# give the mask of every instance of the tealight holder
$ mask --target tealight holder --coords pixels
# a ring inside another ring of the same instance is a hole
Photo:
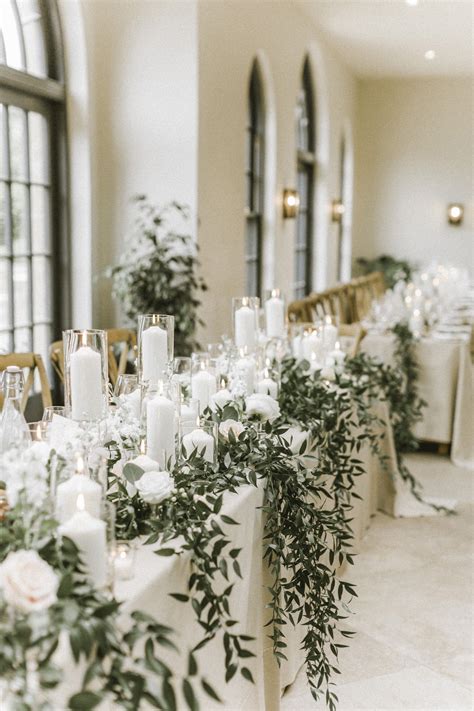
[[[47,421],[41,420],[42,421],[32,422],[28,423],[28,427],[30,434],[30,438],[32,443],[39,442],[47,442],[47,437],[48,423]]]
[[[66,408],[63,406],[46,406],[43,412],[42,421],[48,423],[52,422],[54,417],[63,417],[63,418],[67,416],[66,412]]]
[[[134,577],[135,571],[135,563],[137,547],[136,540],[116,540],[113,548],[111,551],[111,560],[112,570],[114,577],[114,582],[130,580]]]
[[[305,360],[313,364],[322,364],[324,357],[324,351],[323,328],[321,322],[309,323],[294,324],[291,329],[292,335],[292,346],[294,357],[298,360]]]
[[[267,337],[271,339],[276,338],[284,338],[286,334],[286,307],[285,298],[282,292],[279,288],[274,288],[266,291],[264,304],[265,326],[265,332]]]
[[[138,372],[140,382],[147,382],[155,386],[159,380],[168,376],[172,368],[174,353],[174,316],[158,314],[146,314],[138,316]]]
[[[139,378],[137,374],[120,374],[117,379],[114,390],[114,396],[117,397],[130,395],[139,389]]]
[[[191,394],[192,399],[199,401],[199,414],[202,415],[210,405],[211,397],[217,392],[217,377],[215,364],[209,354],[205,352],[192,354]]]
[[[203,420],[198,418],[194,423],[189,421],[180,420],[179,429],[179,448],[180,458],[182,462],[189,460],[191,456],[195,455],[201,458],[213,466],[217,460],[218,427],[217,423]]]
[[[278,397],[280,386],[280,372],[274,367],[269,366],[262,369],[259,373],[256,389],[257,393],[269,395],[276,400]]]
[[[175,357],[173,363],[173,369],[172,382],[179,384],[180,391],[183,397],[190,397],[191,393],[191,379],[192,363],[190,357]]]
[[[77,330],[71,329],[63,332],[64,359],[64,386],[66,415],[79,422],[96,422],[106,417],[108,404],[108,360],[107,335],[104,330]]]
[[[233,319],[232,317],[234,342],[237,348],[246,348],[250,351],[254,350],[258,344],[259,318],[260,299],[258,297],[247,296],[243,297],[234,297],[232,301]]]

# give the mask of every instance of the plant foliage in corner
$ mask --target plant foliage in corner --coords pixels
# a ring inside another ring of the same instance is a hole
[[[400,280],[406,281],[410,280],[415,269],[415,265],[406,260],[401,260],[389,255],[382,255],[372,259],[360,257],[356,261],[359,270],[363,275],[378,271],[383,273],[385,283],[387,288],[393,288],[396,282]]]
[[[205,282],[198,274],[199,263],[196,243],[189,231],[190,210],[187,206],[174,202],[158,207],[150,203],[145,195],[140,195],[133,198],[138,211],[131,231],[118,265],[107,271],[113,282],[113,295],[120,303],[127,317],[135,324],[139,314],[154,313],[173,314],[175,318],[175,353],[185,357],[198,348],[195,338],[196,326],[204,324],[196,313],[200,305],[199,294],[207,289]]]

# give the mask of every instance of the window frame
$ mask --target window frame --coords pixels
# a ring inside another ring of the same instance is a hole
[[[297,148],[296,155],[298,187],[300,194],[300,205],[298,215],[296,219],[296,231],[294,249],[294,295],[296,299],[302,298],[310,293],[312,289],[314,242],[314,206],[316,162],[316,128],[315,119],[314,88],[311,68],[309,58],[305,57],[301,77],[300,91],[305,111],[304,116],[307,121],[305,146],[300,143],[301,116],[297,116],[296,137]],[[305,266],[304,275],[299,272],[299,255],[305,254]],[[304,242],[300,242],[300,225],[303,215],[305,219]],[[305,190],[301,190],[301,182],[305,181]],[[302,199],[304,193],[306,200]]]
[[[46,118],[48,130],[48,157],[50,204],[50,247],[51,281],[49,285],[51,300],[51,319],[35,321],[33,317],[33,295],[31,225],[32,221],[30,177],[27,173],[27,250],[24,255],[28,262],[28,298],[29,318],[26,326],[30,331],[31,350],[35,350],[33,338],[35,325],[51,324],[51,341],[59,338],[64,324],[70,319],[69,229],[67,179],[68,173],[66,143],[66,95],[64,81],[63,52],[58,9],[56,3],[49,0],[39,0],[46,56],[47,77],[41,77],[0,63],[0,104],[17,107],[26,112],[31,111],[39,113]],[[1,181],[7,184],[8,201],[5,217],[6,234],[9,253],[3,258],[8,264],[8,281],[10,316],[10,326],[5,328],[0,324],[1,332],[9,334],[10,351],[15,351],[14,291],[13,268],[14,259],[11,190],[11,182],[24,182],[11,179],[11,163],[9,159],[8,176]],[[7,110],[1,138],[4,147],[9,146],[8,124],[9,118]],[[23,54],[25,50],[24,37],[20,36]],[[26,149],[28,155],[30,140],[27,134]]]
[[[246,205],[244,213],[246,218],[245,233],[245,265],[246,291],[247,295],[261,297],[263,276],[263,234],[265,187],[265,111],[263,82],[257,59],[252,64],[248,86],[247,101],[246,150]],[[249,236],[253,229],[256,235],[256,251],[251,253],[248,248]],[[249,288],[253,281],[256,289]]]

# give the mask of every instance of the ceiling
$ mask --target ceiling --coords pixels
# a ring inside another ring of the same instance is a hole
[[[298,0],[299,6],[318,28],[329,43],[357,76],[364,77],[448,76],[473,74],[473,20],[474,0],[419,0],[413,7],[404,0]],[[425,52],[433,49],[437,56],[431,61],[425,59]]]

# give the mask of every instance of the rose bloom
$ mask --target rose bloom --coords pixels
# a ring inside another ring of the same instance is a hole
[[[254,415],[259,417],[263,421],[272,421],[279,417],[280,413],[280,408],[278,402],[273,398],[267,394],[255,393],[246,398],[245,402],[247,415],[250,416]]]
[[[59,578],[50,565],[43,560],[35,550],[21,550],[9,553],[0,567],[0,588],[7,603],[18,610],[26,614],[41,611],[46,609],[56,602],[59,583]]]
[[[218,408],[224,408],[228,403],[233,402],[234,398],[231,392],[226,388],[216,392],[216,393],[211,396],[210,401],[210,406],[212,411],[216,412]]]
[[[144,473],[141,478],[135,482],[135,486],[139,494],[143,501],[149,504],[158,504],[169,496],[174,489],[174,481],[167,471],[150,471]]]
[[[242,423],[233,419],[228,419],[220,423],[219,427],[219,431],[222,436],[227,440],[229,439],[229,433],[232,431],[235,437],[238,438],[239,436],[245,429]]]

